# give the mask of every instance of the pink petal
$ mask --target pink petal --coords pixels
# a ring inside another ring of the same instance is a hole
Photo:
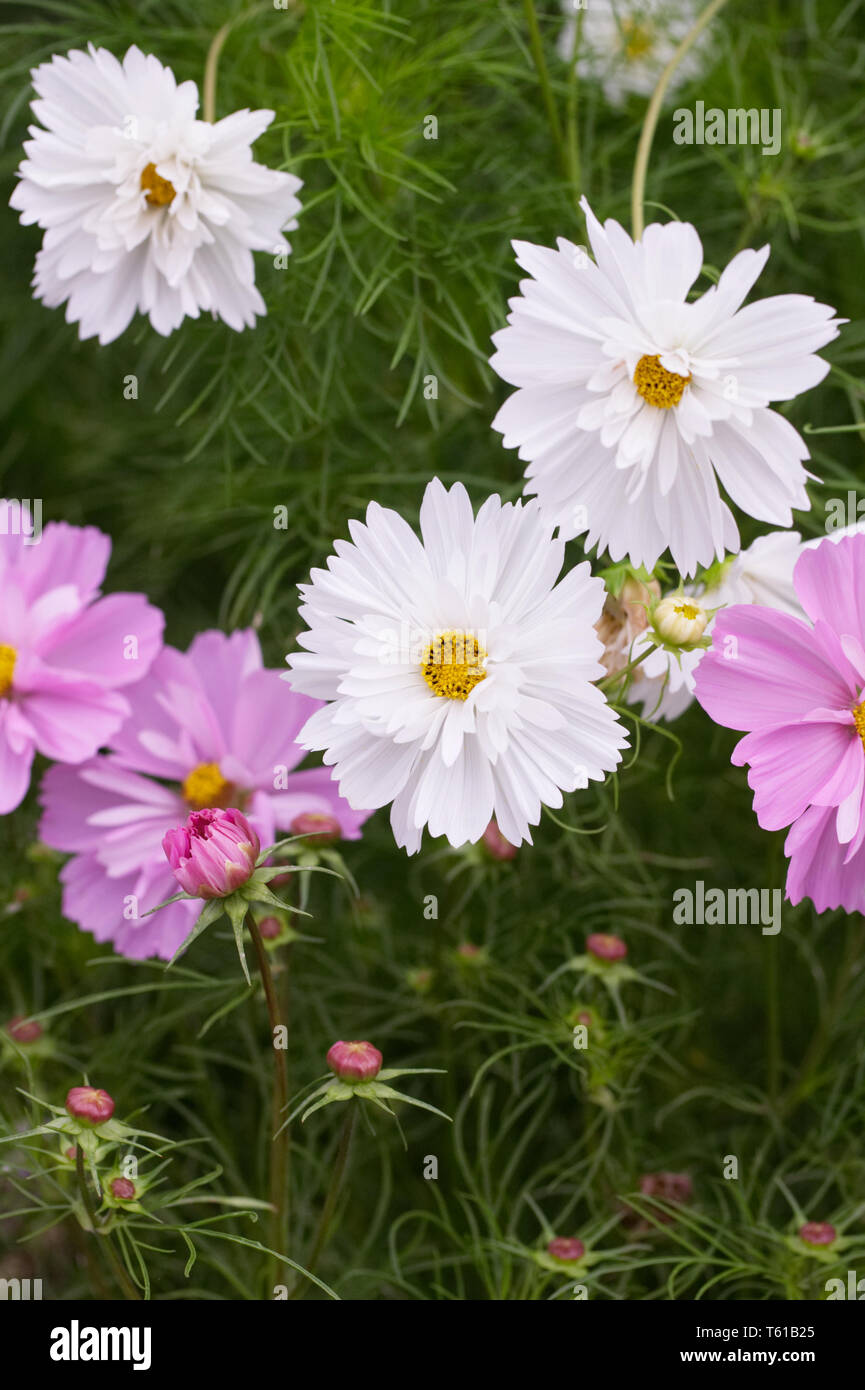
[[[721,611],[714,622],[713,645],[700,662],[696,674],[696,698],[715,722],[731,728],[751,730],[797,722],[817,707],[848,708],[852,699],[847,684],[815,647],[814,633],[803,621],[781,612],[753,605],[737,605]]]

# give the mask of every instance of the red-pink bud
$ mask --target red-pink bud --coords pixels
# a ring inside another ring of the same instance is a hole
[[[270,916],[262,919],[258,923],[258,929],[262,938],[266,940],[272,940],[277,938],[282,934],[283,928],[282,923],[275,916]]]
[[[457,946],[457,954],[466,959],[475,959],[481,954],[481,948],[474,943],[464,942]]]
[[[690,1200],[693,1190],[692,1182],[688,1174],[668,1172],[642,1174],[639,1185],[641,1193],[649,1197],[659,1197],[671,1203],[683,1203]]]
[[[323,847],[336,842],[341,838],[341,826],[334,816],[325,813],[307,812],[296,815],[289,826],[291,835],[304,836],[308,845],[315,847]]]
[[[110,1120],[114,1112],[115,1104],[111,1096],[104,1090],[91,1087],[72,1087],[66,1096],[66,1109],[70,1116],[91,1126],[98,1126]]]
[[[483,843],[492,857],[500,861],[508,861],[513,859],[518,851],[518,847],[514,845],[505,838],[499,828],[494,818],[489,823],[483,835]]]
[[[77,1158],[77,1147],[71,1146],[66,1148],[64,1152],[66,1158],[74,1163]]]
[[[177,881],[182,889],[192,896],[208,899],[227,897],[251,878],[261,848],[258,836],[244,815],[235,808],[222,809],[207,809],[191,812],[184,826],[168,831],[162,841],[164,851]]]
[[[832,1245],[837,1237],[836,1229],[828,1222],[808,1222],[801,1227],[798,1233],[801,1240],[807,1244],[817,1247]]]
[[[327,1063],[340,1079],[347,1082],[359,1082],[371,1080],[377,1075],[382,1065],[383,1057],[380,1051],[367,1041],[338,1041],[332,1045],[327,1054]]]
[[[585,1247],[582,1241],[576,1238],[570,1238],[556,1237],[547,1244],[547,1253],[554,1259],[571,1262],[581,1259],[585,1253]]]
[[[122,1200],[132,1200],[135,1196],[135,1187],[130,1179],[123,1177],[118,1177],[111,1180],[110,1185],[111,1194],[115,1199]]]
[[[586,950],[600,960],[615,961],[624,958],[627,954],[627,947],[624,941],[619,937],[611,934],[601,933],[595,933],[588,936],[586,940]]]
[[[27,1044],[36,1041],[43,1036],[43,1027],[36,1021],[24,1021],[24,1016],[15,1016],[9,1020],[5,1026],[6,1032],[17,1044]]]

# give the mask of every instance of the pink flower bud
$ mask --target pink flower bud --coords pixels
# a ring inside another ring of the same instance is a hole
[[[66,1098],[66,1109],[70,1116],[90,1126],[96,1127],[110,1120],[114,1112],[115,1105],[111,1096],[105,1090],[89,1087],[71,1087]]]
[[[135,1196],[135,1187],[130,1179],[123,1177],[118,1177],[111,1180],[110,1185],[111,1194],[115,1199],[122,1200],[132,1200]]]
[[[282,924],[279,919],[273,916],[269,916],[258,921],[258,929],[262,938],[266,940],[272,940],[277,938],[282,934],[283,928]]]
[[[246,818],[236,808],[223,809],[207,809],[191,812],[184,826],[168,831],[162,841],[164,851],[177,881],[182,889],[192,896],[207,899],[226,897],[251,878],[261,848],[259,838]]]
[[[576,1238],[570,1238],[556,1237],[547,1244],[547,1253],[555,1259],[568,1262],[578,1261],[585,1255],[585,1247],[582,1241]]]
[[[808,1222],[801,1227],[798,1233],[801,1240],[807,1244],[817,1247],[832,1245],[837,1237],[836,1229],[828,1222]]]
[[[639,1183],[641,1194],[650,1197],[659,1197],[671,1203],[683,1203],[690,1200],[693,1190],[692,1182],[688,1174],[667,1172],[643,1174]]]
[[[611,961],[622,960],[627,954],[627,947],[624,941],[619,937],[611,934],[595,933],[588,936],[586,940],[586,950],[600,960]]]
[[[65,1157],[72,1162],[77,1161],[77,1147],[71,1146],[66,1148],[64,1152]]]
[[[483,834],[483,843],[492,857],[500,861],[509,861],[515,857],[518,851],[518,847],[509,842],[502,834],[495,820],[492,819]]]
[[[383,1057],[380,1051],[367,1041],[337,1041],[327,1052],[327,1063],[341,1080],[351,1083],[371,1080],[377,1075],[382,1065]]]
[[[290,834],[306,836],[306,844],[315,847],[324,847],[341,839],[341,826],[334,816],[322,813],[308,812],[297,815],[290,823]]]
[[[481,953],[481,948],[474,943],[464,942],[457,946],[457,954],[463,958],[469,960],[476,959]]]
[[[25,1022],[23,1016],[15,1016],[9,1020],[5,1027],[7,1033],[17,1044],[26,1044],[36,1041],[43,1036],[43,1027],[36,1021]]]

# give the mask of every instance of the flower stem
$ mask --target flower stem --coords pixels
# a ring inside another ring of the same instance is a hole
[[[644,225],[643,209],[647,168],[653,140],[664,98],[670,82],[678,66],[704,30],[728,0],[711,0],[679,45],[661,75],[651,98],[644,121],[636,156],[632,188],[632,206],[631,215],[633,239],[637,241],[642,236]]]
[[[305,1266],[308,1273],[313,1273],[330,1234],[331,1223],[346,1171],[358,1102],[352,1098],[347,1104],[347,1109],[327,1193],[310,1255]]]
[[[81,1146],[76,1146],[76,1173],[79,1190],[92,1232],[101,1238],[102,1244],[118,1282],[126,1298],[132,1301],[141,1301],[141,1295],[132,1282],[116,1251],[109,1233],[101,1234],[96,1210],[86,1176]]]
[[[596,685],[601,689],[605,689],[618,683],[640,665],[657,648],[656,644],[651,644],[644,649],[639,656],[633,659],[618,670],[597,681]]]
[[[284,1027],[268,953],[253,915],[250,911],[247,919],[264,991],[271,1028],[271,1042],[274,1052],[274,1064],[272,1090],[272,1116],[271,1131],[273,1135],[270,1165],[270,1200],[273,1210],[271,1243],[274,1250],[286,1249],[288,1216],[288,1189],[287,1174],[289,1138],[287,1128],[283,1126],[284,1115],[288,1105],[288,1072],[286,1048],[276,1046],[276,1029]],[[274,1283],[280,1272],[279,1262],[272,1258],[271,1269]]]
[[[577,205],[581,194],[581,164],[578,117],[579,87],[577,69],[582,33],[583,9],[578,9],[575,16],[574,41],[569,63],[566,110],[566,153],[570,176]]]
[[[266,0],[266,3],[257,4],[235,16],[222,25],[213,37],[206,57],[202,97],[202,120],[212,124],[216,118],[216,86],[219,61],[222,49],[232,29],[237,25],[257,15],[267,12],[273,14],[274,10],[272,0]],[[294,7],[298,12],[302,12],[302,6],[295,0]]]
[[[534,0],[524,0],[524,8],[528,25],[530,46],[541,89],[544,106],[555,144],[557,156],[563,171],[567,177],[569,171],[569,166],[559,114],[553,94],[543,49],[543,45],[535,7]]]

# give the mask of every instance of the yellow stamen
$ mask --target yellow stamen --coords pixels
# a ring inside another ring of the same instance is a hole
[[[447,631],[436,636],[427,648],[421,663],[421,674],[434,695],[466,701],[475,686],[487,676],[483,666],[487,654],[473,636],[458,631]]]
[[[214,762],[200,764],[189,773],[182,785],[182,794],[187,803],[197,810],[208,808],[227,808],[235,797],[235,787],[223,777],[218,764]]]
[[[155,207],[163,207],[171,203],[175,196],[176,191],[171,182],[158,175],[155,164],[150,162],[141,173],[140,186],[145,192],[146,203]]]
[[[625,41],[624,51],[625,57],[628,61],[634,61],[644,56],[652,50],[654,41],[651,29],[647,25],[642,25],[632,19],[624,18],[621,23],[622,35]]]
[[[855,727],[860,738],[865,748],[865,701],[864,701],[852,709]]]
[[[684,602],[675,605],[675,612],[690,621],[692,621],[700,616],[702,610],[695,605]]]
[[[0,644],[0,697],[4,696],[11,688],[17,656],[17,650],[9,645]]]
[[[691,375],[684,376],[668,371],[660,365],[659,355],[643,355],[638,362],[633,377],[638,394],[651,405],[664,409],[668,409],[679,404],[686,386],[691,380]]]

